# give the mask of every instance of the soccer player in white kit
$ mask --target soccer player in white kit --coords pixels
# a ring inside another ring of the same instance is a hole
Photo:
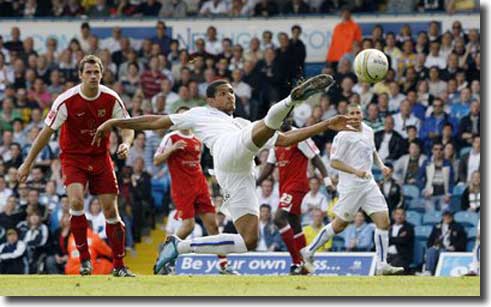
[[[375,242],[377,259],[376,275],[388,275],[402,273],[405,268],[392,266],[387,263],[388,231],[390,224],[388,213],[388,207],[384,197],[372,176],[371,171],[374,161],[386,176],[391,170],[385,166],[376,150],[373,131],[369,126],[362,122],[363,116],[360,105],[352,103],[348,108],[348,114],[360,120],[352,126],[358,131],[341,131],[335,136],[331,150],[331,167],[340,171],[338,187],[339,199],[333,210],[335,214],[334,220],[323,228],[310,245],[301,250],[302,257],[308,266],[313,266],[313,256],[316,250],[325,244],[330,238],[344,230],[360,209],[366,212],[376,226],[374,238]]]
[[[239,234],[221,234],[182,241],[174,236],[169,237],[161,251],[155,269],[156,274],[174,261],[179,254],[192,252],[225,255],[231,253],[241,253],[255,249],[258,238],[258,224],[259,206],[255,190],[254,156],[263,147],[288,146],[299,142],[328,129],[337,130],[354,130],[350,125],[358,121],[347,116],[337,116],[312,126],[284,133],[277,132],[285,119],[294,106],[335,83],[330,75],[318,75],[306,81],[292,90],[291,95],[272,106],[263,120],[259,120],[253,123],[241,118],[231,116],[235,109],[235,96],[231,84],[224,80],[216,80],[207,87],[207,106],[193,108],[185,113],[168,115],[149,115],[134,117],[130,120],[108,120],[98,128],[94,137],[94,143],[114,127],[123,127],[131,129],[144,130],[172,129],[174,130],[189,129],[209,148],[213,158],[216,178],[224,193],[224,211],[230,215]]]

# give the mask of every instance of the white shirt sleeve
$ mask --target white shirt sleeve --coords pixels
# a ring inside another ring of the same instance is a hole
[[[274,149],[270,149],[268,155],[267,159],[267,163],[274,164],[276,163],[276,158]]]
[[[169,129],[176,130],[191,129],[193,122],[193,120],[189,110],[187,112],[176,114],[170,114],[169,117],[173,124]]]
[[[66,120],[68,114],[66,106],[63,99],[61,96],[57,96],[59,97],[54,101],[52,106],[44,122],[46,125],[55,130],[58,130],[61,126]]]
[[[348,151],[349,144],[345,140],[344,134],[338,134],[334,139],[331,149],[331,160],[338,160],[343,161]]]
[[[313,141],[310,138],[298,143],[298,148],[309,160],[313,158],[321,152],[319,150]]]
[[[169,133],[165,135],[156,151],[154,155],[154,157],[158,155],[158,154],[162,154],[165,150],[171,146],[172,146],[173,143]]]
[[[126,109],[123,102],[119,96],[119,95],[115,94],[117,95],[116,97],[115,95],[116,101],[114,105],[112,114],[112,118],[121,119],[130,118],[129,114]]]

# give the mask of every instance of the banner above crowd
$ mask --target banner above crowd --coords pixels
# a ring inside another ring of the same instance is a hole
[[[300,25],[303,30],[302,39],[307,47],[307,62],[323,62],[329,45],[333,29],[340,20],[336,15],[326,17],[302,17],[261,19],[247,18],[231,19],[227,18],[166,20],[166,23],[173,38],[178,39],[182,47],[186,46],[192,50],[194,41],[200,37],[204,37],[208,26],[212,25],[217,28],[219,39],[226,37],[231,38],[234,44],[239,43],[247,50],[250,39],[254,37],[260,37],[263,31],[268,30],[272,32],[276,41],[276,34],[283,32],[290,34],[290,30],[293,25]],[[439,22],[443,31],[449,30],[453,21],[460,20],[465,28],[480,28],[480,14],[455,15],[438,14],[434,15],[382,15],[354,16],[354,20],[359,23],[364,35],[369,35],[374,24],[381,24],[384,28],[384,32],[393,31],[397,33],[403,24],[409,24],[414,35],[423,30],[427,30],[429,21],[434,20]],[[22,38],[31,36],[34,38],[36,51],[41,52],[45,51],[45,42],[48,37],[55,37],[58,41],[60,50],[66,47],[71,39],[80,35],[80,25],[84,20],[79,19],[73,21],[23,20],[0,20],[0,34],[6,42],[10,37],[10,29],[15,26],[21,29]],[[143,38],[155,36],[155,19],[131,20],[132,19],[118,20],[107,19],[89,21],[94,33],[100,35],[101,39],[111,35],[111,27],[120,26],[124,36],[129,36],[132,40],[133,47],[137,47]]]

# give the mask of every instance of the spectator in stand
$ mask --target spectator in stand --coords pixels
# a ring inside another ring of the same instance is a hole
[[[272,216],[271,207],[267,204],[263,204],[260,206],[259,221],[259,237],[256,249],[256,251],[278,251],[285,250],[284,245],[279,232],[272,220]]]
[[[392,217],[393,223],[389,230],[389,243],[387,259],[391,265],[405,268],[407,274],[413,258],[414,242],[414,226],[406,221],[406,211],[402,208],[396,208],[392,213]]]
[[[450,117],[447,113],[444,112],[444,101],[439,98],[435,98],[433,102],[433,111],[430,116],[426,117],[419,133],[421,139],[424,143],[426,148],[430,147],[433,142],[438,140],[441,135],[441,131],[443,130],[443,126],[447,123],[452,124]]]
[[[369,127],[373,129],[374,133],[376,133],[383,130],[384,128],[384,122],[380,116],[379,116],[377,104],[373,103],[372,103],[368,105],[367,110],[367,116],[368,117],[364,118],[364,123],[368,125]]]
[[[445,210],[443,213],[442,221],[434,226],[429,238],[427,242],[427,246],[425,268],[422,275],[430,276],[434,274],[436,269],[440,253],[445,251],[450,252],[462,252],[466,250],[467,235],[462,225],[454,221],[453,214],[450,210]]]
[[[302,15],[309,14],[310,12],[310,6],[302,0],[291,0],[287,1],[283,8],[283,14],[286,15]]]
[[[29,230],[25,234],[23,238],[24,243],[26,244],[29,269],[29,273],[32,274],[40,273],[39,269],[42,264],[41,262],[43,261],[46,253],[46,249],[49,236],[49,231],[47,226],[42,223],[42,218],[39,212],[32,212],[28,217],[28,226]]]
[[[389,163],[385,163],[386,167],[390,168],[391,172],[383,176],[382,180],[380,180],[379,185],[381,191],[387,203],[389,211],[389,217],[395,209],[404,207],[404,198],[402,194],[402,189],[400,185],[396,181],[393,177],[394,167],[392,163],[388,162]]]
[[[303,231],[307,245],[311,244],[317,235],[322,229],[325,225],[324,224],[325,213],[321,210],[316,208],[311,211],[312,218],[312,222],[307,226],[303,227]],[[332,246],[332,239],[328,240],[318,251],[329,251]]]
[[[107,4],[106,5],[106,0],[97,0],[95,1],[95,5],[91,6],[87,13],[88,16],[92,18],[96,18],[107,17],[109,16],[109,8]]]
[[[395,161],[403,154],[406,147],[404,140],[398,132],[394,130],[394,121],[393,116],[389,115],[385,117],[384,128],[382,131],[375,133],[375,144],[378,152],[383,161],[387,159]]]
[[[459,125],[459,136],[462,146],[467,146],[472,143],[473,139],[473,135],[480,134],[480,102],[476,100],[471,102],[469,114],[461,119]]]
[[[258,17],[269,17],[277,15],[279,11],[278,7],[275,1],[271,0],[262,0],[258,1],[254,8],[254,12],[253,16]]]
[[[401,93],[400,92],[400,87],[398,83],[394,81],[390,83],[389,88],[389,110],[392,114],[398,111],[400,107],[401,102],[405,99],[405,95]]]
[[[156,25],[156,36],[155,36],[151,38],[151,42],[155,44],[159,44],[161,52],[166,56],[169,54],[170,50],[170,46],[171,38],[167,36],[166,27],[166,26],[165,22],[159,20]]]
[[[440,43],[437,41],[433,41],[430,45],[430,53],[427,57],[424,65],[426,68],[430,68],[435,66],[439,68],[440,70],[444,70],[447,66],[447,58],[441,55],[440,50]]]
[[[358,211],[355,216],[353,221],[354,222],[347,226],[344,232],[345,243],[344,247],[346,251],[371,251],[374,246],[373,240],[374,232],[374,225],[370,223],[366,223],[365,215],[362,211]]]
[[[26,244],[20,240],[17,231],[14,229],[7,229],[7,242],[0,244],[0,274],[27,274],[27,269],[25,265]]]
[[[228,10],[228,6],[226,1],[220,0],[209,0],[205,2],[204,2],[199,12],[200,17],[201,16],[209,16],[207,17],[223,15],[227,14]]]
[[[146,1],[141,1],[137,8],[135,16],[158,16],[159,13],[162,5],[160,1],[154,0],[144,0]]]
[[[461,210],[464,210],[472,212],[480,212],[480,172],[477,170],[472,173],[471,178],[468,185],[465,189],[461,197]]]
[[[7,198],[6,204],[0,210],[0,229],[3,229],[5,231],[12,228],[16,228],[17,224],[26,219],[26,212],[19,210],[17,203],[17,199],[13,194]],[[1,242],[3,238],[0,238]]]
[[[64,274],[65,270],[65,266],[68,260],[68,240],[71,234],[70,227],[70,215],[67,213],[62,216],[60,220],[60,227],[55,231],[52,239],[51,246],[48,252],[49,254],[46,259],[46,273],[51,274]]]
[[[87,219],[90,223],[92,227],[92,231],[96,234],[102,239],[106,239],[107,237],[106,232],[106,228],[104,215],[102,211],[102,207],[97,198],[93,197],[90,201],[87,209],[85,214]]]
[[[215,27],[210,25],[207,29],[206,34],[205,47],[205,51],[209,54],[216,56],[222,52],[223,51],[222,46],[222,42],[219,42],[221,41],[217,39],[217,31]]]
[[[411,126],[415,126],[418,131],[421,126],[421,122],[415,115],[411,113],[411,103],[406,99],[400,103],[400,112],[393,115],[394,123],[394,130],[400,134],[403,138],[407,139],[407,127]]]
[[[159,17],[186,17],[187,15],[188,8],[186,2],[182,0],[169,0],[167,1],[163,1],[162,7],[161,8],[159,12]]]
[[[480,135],[474,135],[473,137],[472,148],[470,152],[461,157],[461,161],[459,167],[459,182],[465,183],[469,182],[474,171],[478,171],[480,168]]]
[[[319,209],[325,214],[327,211],[328,204],[327,197],[320,191],[321,183],[318,177],[311,177],[309,180],[309,185],[310,189],[308,193],[304,197],[302,201],[301,207],[302,217],[302,225],[309,224],[312,222],[312,216],[311,211],[315,208]]]
[[[450,161],[444,159],[443,146],[441,143],[435,143],[432,147],[432,157],[426,160],[420,169],[418,177],[419,181],[419,186],[425,199],[425,208],[426,212],[434,212],[438,203],[440,210],[445,210],[449,206],[454,184],[454,171]]]
[[[454,170],[454,177],[450,180],[453,180],[455,184],[456,182],[457,184],[459,174],[457,170],[459,169],[460,164],[460,160],[457,156],[456,148],[455,147],[454,143],[450,142],[445,144],[444,145],[444,159],[449,161],[452,166]]]
[[[472,100],[471,91],[469,88],[465,88],[460,91],[460,99],[459,99],[453,103],[450,107],[451,111],[450,110],[450,115],[458,120],[460,120],[464,117],[468,115],[470,111],[470,107]]]
[[[258,192],[258,202],[261,204],[267,204],[270,208],[271,214],[275,214],[276,211],[279,204],[279,199],[278,190],[274,190],[274,183],[273,179],[264,179],[260,186],[260,190]]]
[[[350,10],[346,9],[341,9],[341,22],[336,25],[333,31],[333,35],[331,39],[331,44],[329,48],[328,52],[326,56],[326,60],[330,65],[335,67],[343,55],[351,51],[353,45],[353,41],[361,41],[362,37],[361,29],[357,23],[352,20]]]
[[[160,82],[166,77],[162,73],[159,68],[159,60],[157,56],[153,56],[150,60],[149,65],[149,69],[144,71],[141,75],[140,82],[145,98],[151,98],[159,92],[160,88]]]

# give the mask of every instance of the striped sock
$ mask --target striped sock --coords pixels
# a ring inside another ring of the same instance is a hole
[[[388,239],[388,230],[384,230],[376,228],[374,236],[376,250],[377,258],[377,265],[379,266],[387,263],[387,259]]]
[[[211,254],[222,255],[226,255],[232,253],[243,253],[247,252],[247,248],[243,239],[240,235],[236,234],[221,234],[217,235],[209,236],[180,241],[177,247],[179,254],[186,253]]]
[[[306,247],[311,254],[312,252],[312,254],[322,246],[330,239],[335,235],[335,233],[332,227],[331,223],[329,223],[329,224],[323,227],[323,228],[318,234],[310,245]]]

